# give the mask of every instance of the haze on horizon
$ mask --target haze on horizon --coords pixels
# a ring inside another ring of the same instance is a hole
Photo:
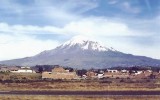
[[[26,57],[35,55],[45,50],[53,49],[68,40],[75,36],[79,35],[83,36],[88,37],[101,42],[107,47],[112,47],[117,50],[126,53],[145,56],[160,59],[160,44],[159,46],[160,40],[160,0],[1,0],[0,5],[0,60],[5,60]]]

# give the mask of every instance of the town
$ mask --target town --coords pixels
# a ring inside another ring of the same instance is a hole
[[[39,75],[39,77],[35,80],[39,79],[40,80],[59,80],[57,79],[66,80],[74,80],[97,79],[110,79],[108,78],[115,79],[160,79],[160,69],[157,67],[140,67],[136,66],[132,67],[117,67],[105,69],[87,69],[89,70],[83,69],[74,69],[70,67],[64,67],[57,65],[37,65],[33,67],[15,66],[11,66],[1,65],[0,67],[0,71],[1,75],[0,80],[4,80],[2,76],[3,75],[8,75],[5,73],[10,73],[13,75],[17,75],[15,74],[21,75],[24,77],[22,78],[28,79],[27,76],[33,74],[34,76],[37,72]],[[12,77],[11,75],[10,78]],[[17,79],[18,81],[18,78]]]
[[[42,95],[47,94],[44,98],[48,98],[48,94],[46,93],[54,93],[61,93],[59,94],[67,93],[68,95],[69,90],[72,95],[76,92],[74,91],[82,93],[84,95],[87,93],[92,93],[92,95],[96,95],[92,92],[96,92],[101,94],[101,92],[105,92],[106,94],[104,98],[104,100],[106,99],[106,95],[108,94],[108,91],[113,91],[119,93],[125,93],[123,94],[124,96],[127,91],[131,94],[132,94],[131,90],[135,93],[141,93],[138,91],[149,91],[145,93],[154,91],[159,94],[160,86],[160,71],[159,67],[145,67],[141,66],[123,67],[115,67],[103,69],[93,69],[95,68],[87,69],[74,69],[74,68],[57,65],[38,65],[30,67],[28,66],[11,66],[1,65],[0,68],[0,90],[5,92],[6,93],[6,91],[12,91],[7,93],[15,93],[17,97],[18,92],[19,93],[27,93],[31,95],[32,95],[31,100],[34,96],[35,93],[42,93]],[[115,98],[119,98],[117,99],[110,99],[113,100],[131,100],[126,96],[115,97]],[[98,99],[95,100],[99,100],[104,97],[98,95]],[[137,100],[144,100],[141,98],[149,98],[148,96],[146,97],[141,97]],[[151,96],[149,100],[154,100],[152,99],[156,97]],[[93,96],[91,99],[96,99]],[[66,96],[65,98],[61,100],[66,100]],[[70,99],[72,100],[76,100],[73,96],[74,99]],[[84,100],[84,96],[83,96],[82,100]],[[135,98],[137,97],[133,97],[131,98]],[[45,100],[47,99],[43,99],[41,100]]]

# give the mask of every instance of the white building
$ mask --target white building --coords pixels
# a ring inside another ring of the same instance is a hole
[[[124,69],[120,71],[123,73],[128,73],[129,71]]]
[[[13,73],[34,73],[36,72],[30,69],[20,69],[11,71]]]
[[[20,67],[22,68],[16,70],[12,70],[9,72],[16,73],[37,73],[33,70],[29,68],[31,67]]]
[[[118,70],[107,70],[107,72],[112,73],[118,73]]]
[[[144,71],[138,71],[134,74],[136,75],[140,74]]]
[[[104,74],[98,74],[98,76],[97,74],[98,78],[103,78],[104,76]]]

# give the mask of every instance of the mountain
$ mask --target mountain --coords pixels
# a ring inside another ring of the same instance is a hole
[[[76,37],[75,37],[61,45],[54,49],[44,51],[37,55],[30,57],[29,57],[18,59],[3,61],[1,61],[0,64],[13,65],[25,66],[44,65],[58,65],[67,66],[75,68],[80,68],[78,69],[84,68],[88,69],[89,68],[105,68],[119,66],[132,66],[136,65],[141,66],[159,66],[160,64],[160,60],[154,59],[148,57],[142,56],[137,56],[130,54],[126,54],[116,50],[111,47],[106,47],[97,42],[91,40],[80,36]]]

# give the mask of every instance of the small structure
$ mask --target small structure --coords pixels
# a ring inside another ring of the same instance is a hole
[[[120,71],[122,72],[120,73],[129,73],[129,71],[124,69]]]
[[[94,73],[96,72],[89,70],[91,71],[87,71],[86,76],[87,74],[87,78],[97,78],[97,73]]]
[[[9,69],[6,67],[1,67],[0,70],[0,72],[9,72]]]
[[[122,73],[121,71],[115,70],[107,70],[104,74],[104,78],[129,78],[129,73]]]
[[[97,77],[99,78],[99,79],[104,77],[104,73],[98,73]]]
[[[65,70],[63,67],[57,66],[53,69],[52,68],[52,72],[43,72],[42,75],[42,79],[76,79],[77,77],[76,72],[69,72],[69,70]]]
[[[142,74],[144,72],[142,71],[138,71],[133,74],[137,75]]]
[[[0,66],[0,72],[9,72],[13,70],[18,70],[19,68],[15,66],[8,66],[2,65],[4,66]]]
[[[117,70],[107,70],[107,72],[112,73],[117,73],[119,71]]]
[[[33,70],[29,68],[31,67],[20,67],[22,68],[12,70],[9,72],[16,73],[37,73]]]

